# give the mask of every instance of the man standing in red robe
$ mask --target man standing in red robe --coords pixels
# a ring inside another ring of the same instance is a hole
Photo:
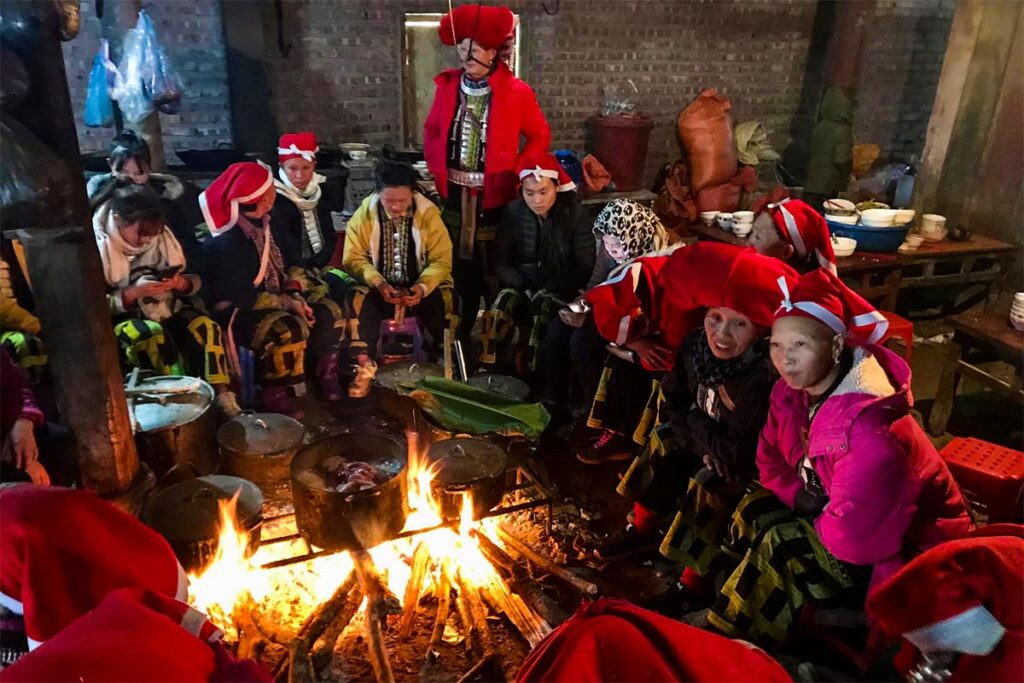
[[[455,230],[453,275],[462,300],[462,337],[468,340],[485,286],[480,247],[475,242],[485,240],[497,225],[500,209],[516,198],[518,179],[516,173],[521,138],[526,139],[522,154],[545,154],[551,141],[550,128],[529,85],[515,77],[505,61],[511,50],[516,18],[506,6],[462,5],[442,18],[438,32],[443,44],[456,47],[462,68],[445,70],[435,78],[436,93],[424,127],[424,148],[427,165],[447,206],[446,215],[458,215],[449,227]]]

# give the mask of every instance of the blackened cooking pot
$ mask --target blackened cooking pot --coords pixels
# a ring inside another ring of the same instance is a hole
[[[400,419],[408,417],[418,408],[415,399],[400,394],[399,385],[412,385],[428,376],[442,377],[444,372],[442,367],[434,363],[414,361],[400,361],[380,366],[374,379],[374,386],[378,389],[377,393],[381,410],[394,417]]]
[[[302,424],[287,416],[274,413],[254,413],[240,415],[227,421],[217,430],[216,438],[220,448],[222,472],[249,480],[260,486],[266,486],[284,483],[289,477],[291,461],[302,445],[305,430]]]
[[[391,437],[375,433],[350,433],[327,437],[308,444],[297,453],[291,463],[291,481],[297,529],[310,544],[328,550],[348,550],[369,548],[395,537],[403,528],[408,510],[407,489],[407,462],[406,445]],[[372,465],[389,478],[373,488],[352,493],[342,493],[314,483],[316,476],[309,476],[324,459],[338,455],[350,461],[361,461]]]
[[[248,550],[250,554],[259,548],[262,520],[263,494],[257,486],[241,478],[223,475],[209,475],[184,480],[170,485],[150,497],[143,506],[140,519],[159,533],[167,540],[179,561],[187,572],[199,572],[214,558],[218,548],[221,529],[219,501],[229,500],[238,492],[236,511],[237,527],[249,533]]]
[[[428,457],[437,466],[437,474],[431,484],[434,497],[439,501],[443,515],[450,519],[458,518],[461,512],[464,495],[468,493],[472,496],[474,518],[476,519],[499,504],[505,492],[508,457],[504,449],[489,440],[468,437],[449,439],[435,443],[429,448]]]
[[[216,432],[216,412],[212,406],[215,394],[213,388],[206,382],[197,378],[181,376],[157,376],[140,381],[130,389],[134,397],[132,411],[138,428],[135,439],[140,458],[151,467],[157,477],[162,477],[178,463],[188,463],[204,476],[217,470],[218,459],[214,439]]]

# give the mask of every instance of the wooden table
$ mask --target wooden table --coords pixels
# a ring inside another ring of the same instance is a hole
[[[1024,393],[1021,389],[1021,377],[1024,370],[1024,333],[1017,332],[1009,323],[1007,313],[982,312],[978,313],[965,313],[948,317],[947,322],[954,328],[954,335],[943,367],[935,400],[929,418],[929,429],[934,436],[944,433],[953,408],[956,393],[961,377],[965,376],[991,389],[1008,392],[1019,402],[1024,403]],[[981,369],[977,364],[997,360],[1014,365],[1016,372],[1013,383],[1008,383]]]
[[[895,311],[898,293],[905,290],[931,288],[940,294],[941,303],[938,308],[917,312],[905,300],[909,318],[936,317],[963,312],[983,300],[991,303],[999,293],[1002,278],[1020,248],[982,235],[972,235],[969,240],[962,242],[943,241],[938,243],[927,242],[911,254],[856,252],[849,257],[836,259],[839,276],[852,288],[881,309]],[[702,238],[748,247],[750,241],[715,227],[698,224],[690,226],[690,230]]]

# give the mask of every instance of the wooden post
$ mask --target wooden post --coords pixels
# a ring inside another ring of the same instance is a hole
[[[106,0],[103,13],[101,17],[102,35],[109,42],[111,60],[115,63],[119,63],[122,53],[122,48],[125,32],[135,26],[142,6],[141,0]],[[125,122],[126,126],[136,131],[147,143],[150,149],[152,170],[166,170],[166,160],[161,126],[158,111],[154,110],[139,122]]]
[[[140,467],[129,422],[117,350],[105,297],[106,287],[95,242],[90,227],[64,227],[69,219],[79,226],[90,225],[75,128],[56,19],[50,3],[0,1],[4,24],[23,22],[37,29],[15,45],[30,74],[30,88],[24,104],[16,110],[2,113],[25,126],[56,154],[68,169],[68,185],[36,188],[41,199],[17,210],[17,225],[10,222],[11,207],[0,207],[8,212],[3,224],[5,231],[12,229],[24,245],[37,316],[41,319],[61,415],[75,437],[81,479],[86,488],[121,501],[131,510],[140,479]],[[5,160],[13,166],[18,162],[53,164],[58,160],[50,159]]]

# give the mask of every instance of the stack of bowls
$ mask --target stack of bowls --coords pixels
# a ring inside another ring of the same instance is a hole
[[[924,241],[924,239],[921,235],[912,233],[907,235],[905,240],[898,249],[899,252],[904,254],[911,253],[918,250]]]
[[[733,213],[733,233],[742,238],[746,237],[751,233],[754,217],[753,211],[738,211]]]
[[[716,219],[718,226],[725,231],[731,231],[733,227],[733,214],[730,213],[721,212],[717,214]]]
[[[837,198],[824,201],[824,211],[826,219],[832,222],[847,225],[856,225],[858,221],[858,213],[853,202],[848,200]]]
[[[945,217],[937,214],[926,214],[922,216],[920,229],[920,233],[926,241],[935,242],[939,242],[946,238],[947,233]]]
[[[869,209],[861,213],[860,222],[863,226],[873,228],[882,228],[893,227],[896,223],[897,211],[890,209]]]
[[[1024,332],[1024,292],[1019,292],[1014,295],[1014,299],[1010,311],[1010,321],[1013,327],[1019,332]]]
[[[716,218],[719,214],[719,211],[705,211],[700,213],[700,217],[702,221],[705,225],[709,227],[715,224]]]

